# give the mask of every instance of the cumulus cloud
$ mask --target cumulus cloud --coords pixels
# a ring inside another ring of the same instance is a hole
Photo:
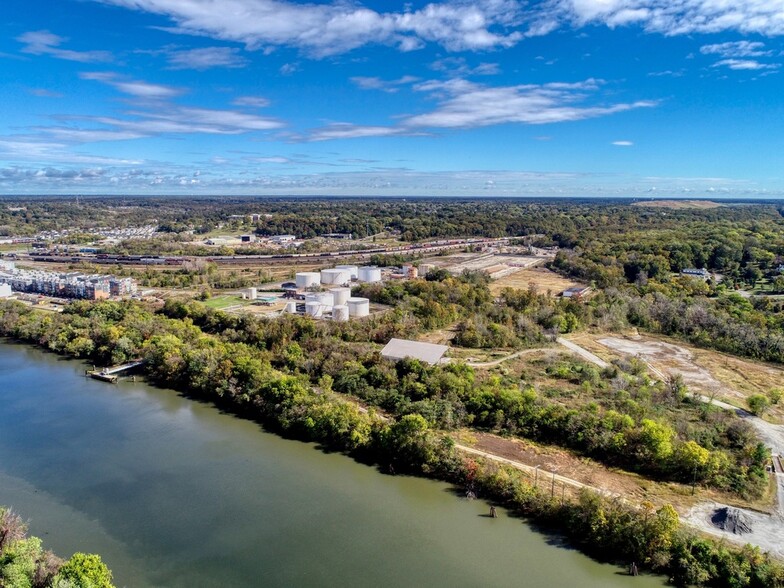
[[[545,33],[565,22],[577,26],[598,23],[613,27],[637,24],[648,31],[672,35],[680,35],[696,33],[716,33],[726,31],[736,31],[746,34],[760,34],[771,36],[784,34],[784,5],[781,1],[759,0],[735,0],[731,2],[724,0],[550,0],[544,2],[533,18],[535,24]]]
[[[167,30],[178,33],[202,35],[219,39],[244,43],[250,48],[267,48],[279,46],[296,47],[316,58],[343,53],[368,44],[384,44],[397,46],[402,51],[416,50],[426,43],[436,43],[451,51],[487,49],[512,46],[524,37],[520,31],[508,30],[519,23],[522,12],[518,0],[454,0],[450,2],[429,4],[418,10],[405,9],[398,12],[379,12],[353,3],[343,2],[300,4],[284,0],[93,0],[101,3],[115,5],[165,16],[175,24]]]
[[[748,59],[736,59],[724,59],[715,63],[712,67],[727,67],[732,70],[749,70],[753,71],[762,70],[770,70],[779,68],[781,64],[773,63],[762,63],[756,60]]]
[[[704,45],[700,48],[700,52],[707,55],[714,54],[727,58],[761,57],[771,55],[773,52],[769,50],[764,50],[765,44],[761,42],[738,41],[736,42],[728,42]]]
[[[16,38],[16,40],[24,44],[22,52],[34,55],[48,55],[60,59],[85,63],[94,62],[107,62],[112,61],[112,57],[111,53],[104,51],[78,51],[63,49],[59,46],[69,40],[45,30],[27,32]]]
[[[167,52],[169,69],[179,70],[183,69],[204,70],[215,68],[241,68],[246,66],[248,62],[240,53],[238,48],[222,47],[207,47],[183,50],[172,50]]]

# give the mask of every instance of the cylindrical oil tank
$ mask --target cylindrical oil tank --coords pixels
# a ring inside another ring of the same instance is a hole
[[[341,285],[351,282],[351,276],[348,270],[337,268],[333,268],[331,269],[327,269],[321,270],[320,279],[323,285]]]
[[[305,304],[305,313],[310,316],[317,318],[321,316],[322,312],[323,306],[320,302],[316,301],[307,301]]]
[[[361,282],[381,282],[381,269],[375,266],[363,266],[358,269],[358,280]]]
[[[320,274],[317,272],[298,272],[295,277],[295,282],[298,289],[305,289],[314,286],[318,286],[320,283]]]
[[[344,305],[337,305],[332,307],[332,317],[334,321],[344,322],[349,320],[349,310],[348,306]]]
[[[317,294],[318,301],[324,306],[333,306],[334,302],[334,298],[332,292],[321,292]]]
[[[358,280],[358,266],[354,265],[337,265],[335,269],[347,270],[349,273],[352,280]]]
[[[297,303],[294,301],[289,301],[291,302],[287,302],[284,308],[284,313],[296,314],[297,310]]]
[[[351,297],[347,300],[347,304],[349,311],[349,315],[352,317],[364,317],[369,315],[369,308],[370,302],[368,298],[356,297]]]
[[[335,306],[345,305],[348,299],[351,295],[351,288],[335,288],[330,290],[330,292],[333,296],[333,302]]]

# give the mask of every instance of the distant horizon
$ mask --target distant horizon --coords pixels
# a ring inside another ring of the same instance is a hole
[[[504,200],[541,201],[576,201],[597,202],[608,201],[631,202],[665,202],[669,201],[682,202],[714,202],[718,204],[771,204],[784,203],[784,196],[774,197],[739,197],[729,196],[707,197],[642,197],[620,196],[518,196],[422,195],[371,195],[349,194],[340,195],[334,194],[219,194],[91,194],[0,194],[0,201],[31,199],[120,199],[157,199],[194,199],[201,200],[208,199],[236,201],[249,200],[288,200],[293,199],[318,200],[443,200],[484,201]]]

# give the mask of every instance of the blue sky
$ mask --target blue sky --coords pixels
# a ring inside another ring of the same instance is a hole
[[[784,5],[781,0],[503,0],[394,3],[266,0],[8,0],[0,34],[0,193],[429,195],[699,197],[779,197],[784,195]]]

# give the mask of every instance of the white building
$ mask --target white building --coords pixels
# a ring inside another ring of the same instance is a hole
[[[394,338],[388,342],[381,352],[382,357],[396,361],[406,358],[412,358],[433,365],[441,363],[444,355],[448,350],[448,346]]]

